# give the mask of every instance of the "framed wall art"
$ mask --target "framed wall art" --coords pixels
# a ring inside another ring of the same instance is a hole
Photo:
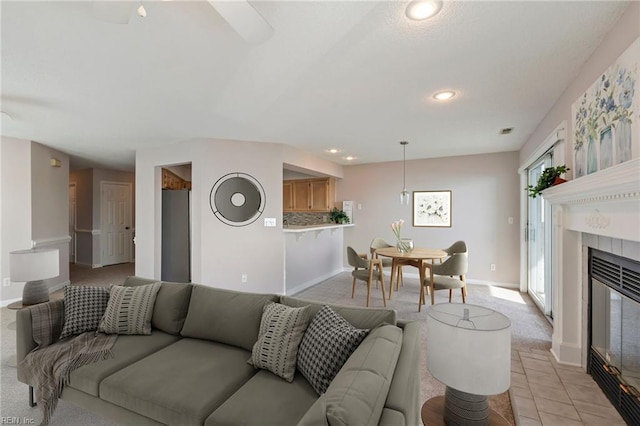
[[[640,123],[638,112],[640,105],[640,91],[637,85],[640,78],[640,38],[634,41],[631,45],[572,105],[573,145],[573,163],[574,177],[578,178],[613,166],[640,157]]]
[[[449,190],[441,191],[413,191],[413,226],[418,227],[451,227],[452,209],[452,192]]]

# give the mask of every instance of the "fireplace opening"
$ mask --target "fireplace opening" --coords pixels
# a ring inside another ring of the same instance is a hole
[[[628,424],[640,424],[640,262],[591,248],[589,252],[589,359],[587,370]]]

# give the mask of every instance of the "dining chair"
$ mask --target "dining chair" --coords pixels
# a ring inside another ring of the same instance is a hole
[[[377,249],[381,248],[394,247],[386,242],[382,237],[375,237],[372,241],[370,245],[370,250],[372,258],[379,258],[376,252]],[[392,268],[393,259],[389,258],[381,258],[383,268]],[[402,268],[400,265],[398,272],[398,278],[397,283],[399,282],[403,286]],[[378,284],[376,279],[376,289]]]
[[[424,285],[421,289],[421,303],[424,299],[424,289],[427,288],[431,297],[431,303],[435,304],[435,290],[449,290],[449,302],[451,303],[452,299],[453,289],[461,288],[462,298],[462,302],[466,304],[466,297],[467,293],[466,284],[466,275],[468,268],[468,254],[464,252],[462,253],[454,253],[441,264],[427,264],[426,267],[431,269],[433,276],[433,281],[430,280],[431,273],[426,274]]]
[[[368,259],[366,254],[358,254],[352,247],[348,246],[347,249],[347,256],[349,265],[355,267],[351,274],[353,278],[352,289],[352,298],[354,298],[355,292],[356,280],[361,280],[367,282],[367,293],[366,306],[369,307],[371,286],[374,276],[374,268],[377,269],[377,273],[381,288],[384,307],[386,307],[386,299],[384,285],[384,281],[382,269],[382,263],[381,259]]]
[[[464,240],[459,240],[455,242],[449,247],[442,250],[446,252],[450,256],[455,253],[466,253],[467,251],[467,246]]]

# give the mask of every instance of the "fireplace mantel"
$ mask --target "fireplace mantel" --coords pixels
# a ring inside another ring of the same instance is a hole
[[[558,361],[562,363],[586,367],[587,340],[586,325],[588,293],[586,284],[587,280],[586,269],[588,264],[586,254],[583,250],[583,239],[587,234],[616,239],[640,242],[640,158],[638,158],[553,187],[543,191],[542,196],[551,204],[553,225],[552,234],[552,308],[554,319],[551,351]]]
[[[562,206],[562,225],[564,229],[604,236],[634,241],[640,241],[640,158],[638,158],[598,172],[549,188],[542,193],[544,199],[550,202],[552,206]]]

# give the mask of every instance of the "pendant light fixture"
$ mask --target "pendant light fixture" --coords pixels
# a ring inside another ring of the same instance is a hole
[[[403,188],[400,194],[400,201],[401,205],[409,205],[410,197],[409,191],[407,191],[406,186],[406,145],[409,143],[406,141],[401,141],[400,143],[403,147]]]

